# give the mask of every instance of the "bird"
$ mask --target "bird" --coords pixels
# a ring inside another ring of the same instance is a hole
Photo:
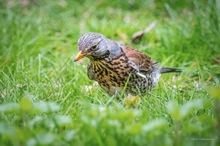
[[[78,53],[73,61],[75,62],[85,57],[86,57],[90,60],[88,64],[87,70],[87,74],[90,80],[95,80],[101,87],[101,88],[111,96],[120,94],[137,96],[138,95],[145,95],[152,90],[152,88],[156,86],[162,73],[181,72],[181,69],[174,68],[160,67],[157,62],[152,59],[140,51],[128,46],[124,45],[112,40],[97,32],[88,32],[80,37],[78,40]]]

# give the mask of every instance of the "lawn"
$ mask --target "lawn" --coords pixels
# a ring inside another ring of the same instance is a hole
[[[64,146],[68,145],[85,146],[83,145],[106,146],[160,145],[164,146],[195,145],[220,145],[220,8],[220,2],[216,0],[162,0],[158,1],[148,0],[109,1],[101,0],[94,1],[90,0],[57,0],[51,1],[41,0],[1,0],[0,5],[0,146],[43,145]],[[140,97],[142,101],[136,102],[127,98],[119,100],[109,96],[95,83],[87,77],[87,65],[89,60],[85,58],[81,61],[75,63],[73,60],[78,51],[77,41],[80,36],[88,32],[99,32],[111,39],[119,41],[143,52],[158,62],[162,66],[182,69],[183,73],[163,74],[158,85],[148,94]],[[138,42],[132,44],[131,39],[133,34],[147,27],[155,21],[156,25]]]

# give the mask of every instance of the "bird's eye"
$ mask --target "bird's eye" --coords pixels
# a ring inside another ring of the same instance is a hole
[[[91,48],[90,46],[90,50],[93,50],[97,49],[98,45],[96,44],[95,46],[94,44]]]

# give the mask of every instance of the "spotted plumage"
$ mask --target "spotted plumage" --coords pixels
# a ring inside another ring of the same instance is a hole
[[[97,81],[102,88],[110,95],[120,94],[125,88],[125,93],[135,95],[139,94],[143,95],[150,91],[157,83],[161,74],[169,72],[180,72],[180,69],[168,68],[163,68],[159,67],[157,62],[152,59],[141,52],[132,48],[118,44],[118,43],[113,41],[98,33],[88,33],[80,37],[78,41],[79,52],[75,59],[77,61],[85,56],[90,59],[88,66],[88,77],[92,80]]]

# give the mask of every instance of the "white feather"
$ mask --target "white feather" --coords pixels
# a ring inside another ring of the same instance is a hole
[[[146,76],[142,74],[139,72],[137,72],[137,76],[138,75],[146,79]]]

